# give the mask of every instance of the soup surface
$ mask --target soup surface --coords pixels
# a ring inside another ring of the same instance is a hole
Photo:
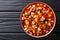
[[[29,34],[29,35],[36,36],[42,36],[50,32],[53,27],[54,27],[55,21],[55,15],[53,11],[47,4],[40,2],[35,2],[33,3],[32,3],[26,6],[22,12],[21,19],[22,26],[25,32]]]

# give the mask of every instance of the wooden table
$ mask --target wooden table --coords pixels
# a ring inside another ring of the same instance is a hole
[[[25,33],[21,27],[19,19],[20,19],[20,14],[22,10],[27,4],[32,2],[39,1],[44,2],[51,6],[55,12],[57,20],[56,25],[53,31],[51,32],[53,33],[51,33],[47,36],[43,38],[39,38],[39,40],[45,40],[45,39],[48,40],[59,40],[60,38],[60,0],[0,0],[0,40],[34,40],[32,39],[37,40],[38,40],[37,38],[33,38],[29,36],[26,34]]]

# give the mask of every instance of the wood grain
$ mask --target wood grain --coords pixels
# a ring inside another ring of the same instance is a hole
[[[22,11],[23,8],[28,4],[32,2],[37,2],[35,1],[42,2],[46,3],[52,7],[54,11],[60,11],[60,7],[59,4],[60,4],[59,0],[55,1],[57,0],[22,0],[24,1],[20,0],[0,0],[0,11]]]
[[[59,33],[52,33],[47,36],[43,38],[37,38],[39,39],[35,38],[34,38],[24,33],[0,33],[0,39],[3,40],[21,40],[19,39],[24,40],[59,40],[60,38],[60,37]]]

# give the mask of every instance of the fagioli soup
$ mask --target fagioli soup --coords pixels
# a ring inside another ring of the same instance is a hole
[[[52,8],[48,5],[46,3],[40,2],[35,2],[28,4],[22,11],[20,16],[20,20],[23,30],[29,35],[33,37],[38,38],[44,37],[51,33],[55,26],[56,21],[56,17],[54,12]]]

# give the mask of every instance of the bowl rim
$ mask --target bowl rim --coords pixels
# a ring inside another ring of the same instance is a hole
[[[25,33],[30,36],[36,38],[41,38],[46,36],[50,34],[53,30],[55,26],[56,22],[56,17],[55,13],[51,7],[52,6],[50,6],[47,4],[43,2],[32,2],[28,4],[23,8],[23,9],[20,14],[20,24]],[[22,24],[21,19],[22,16],[21,16],[25,8],[26,8],[30,5],[34,3],[41,3],[47,5],[52,11],[54,15],[54,24],[51,30],[49,30],[51,31],[45,34],[46,35],[38,36],[34,36],[30,34],[25,31]]]

